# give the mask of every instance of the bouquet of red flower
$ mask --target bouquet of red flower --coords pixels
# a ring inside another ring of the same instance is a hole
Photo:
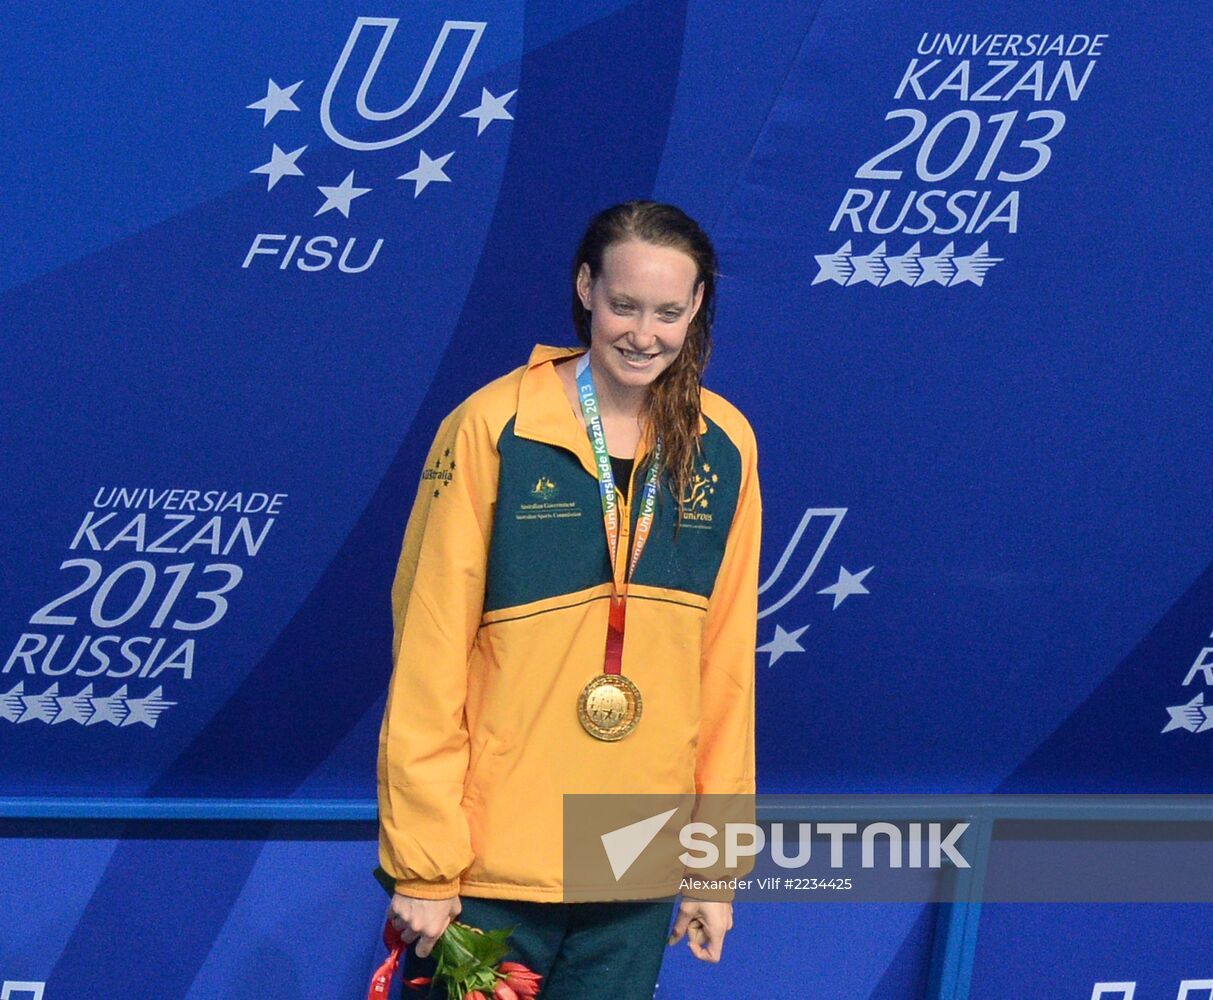
[[[527,1000],[538,996],[541,977],[520,963],[500,961],[509,948],[507,943],[511,930],[484,931],[458,922],[451,922],[436,942],[432,952],[437,966],[433,977],[419,977],[406,981],[406,986],[418,990],[431,985],[444,989],[448,1000]],[[385,998],[405,945],[389,918],[384,927],[384,941],[389,950],[389,956],[373,976],[367,1000]]]

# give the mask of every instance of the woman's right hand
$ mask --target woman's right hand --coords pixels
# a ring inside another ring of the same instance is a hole
[[[423,959],[429,955],[436,941],[450,924],[461,912],[461,903],[458,896],[442,899],[426,899],[395,893],[392,898],[389,913],[393,925],[401,934],[402,939],[406,945],[416,941],[415,953]]]

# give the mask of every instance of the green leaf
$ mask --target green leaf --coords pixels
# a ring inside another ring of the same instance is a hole
[[[462,925],[451,923],[437,941],[436,948],[441,948],[452,963],[461,964],[470,960],[478,961],[476,944],[471,933],[464,929]]]
[[[453,979],[446,982],[446,993],[448,1000],[462,1000],[470,988],[465,979]]]
[[[486,947],[483,956],[484,964],[491,967],[496,966],[510,949],[506,943],[494,942],[492,948]]]
[[[499,929],[486,932],[486,936],[502,944],[506,944],[516,929],[516,925],[509,928]]]
[[[454,943],[476,958],[478,964],[494,965],[508,949],[497,933],[480,931],[458,922],[453,922],[447,929],[443,936],[450,934]]]

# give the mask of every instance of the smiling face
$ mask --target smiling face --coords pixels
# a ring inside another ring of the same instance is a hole
[[[680,250],[632,239],[607,246],[600,273],[591,277],[589,265],[583,263],[577,274],[576,289],[583,306],[590,312],[591,364],[596,380],[609,380],[611,392],[628,396],[645,388],[675,361],[685,341],[690,323],[702,303],[703,288],[694,259]]]

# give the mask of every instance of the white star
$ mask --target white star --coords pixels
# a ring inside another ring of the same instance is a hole
[[[972,255],[955,258],[957,272],[951,284],[956,285],[968,281],[981,286],[988,271],[995,265],[1005,259],[992,257],[989,253],[988,242],[984,242]]]
[[[478,123],[477,133],[478,137],[493,120],[513,120],[512,114],[505,110],[505,105],[518,91],[513,90],[499,97],[494,97],[487,89],[482,87],[482,95],[480,104],[475,108],[461,114],[460,117],[477,119]]]
[[[90,683],[75,696],[63,696],[56,699],[59,707],[59,712],[52,724],[58,724],[70,721],[85,724],[94,712],[92,700],[93,685]]]
[[[0,697],[0,717],[11,722],[16,722],[24,710],[24,704],[21,697],[24,689],[24,682],[18,682],[10,691]]]
[[[91,699],[95,712],[85,725],[90,725],[107,722],[117,727],[130,711],[126,705],[127,686],[124,685],[110,697],[95,697]]]
[[[58,693],[58,683],[56,682],[40,695],[23,695],[21,699],[25,707],[21,716],[17,721],[21,723],[37,720],[49,723],[53,720],[59,709],[56,697]]]
[[[1184,705],[1172,706],[1167,707],[1170,718],[1167,724],[1161,732],[1164,733],[1180,728],[1196,733],[1201,728],[1205,719],[1205,709],[1202,708],[1204,697],[1203,692],[1197,694],[1193,699]]]
[[[429,157],[425,150],[420,150],[418,167],[400,176],[396,179],[415,181],[415,198],[432,182],[451,182],[449,178],[442,169],[453,155],[453,151],[435,159]]]
[[[288,154],[281,150],[277,144],[273,144],[272,158],[269,162],[251,170],[251,173],[268,175],[267,191],[272,189],[283,176],[304,176],[303,171],[296,165],[295,160],[308,146],[301,147]]]
[[[805,651],[798,641],[800,637],[810,626],[806,625],[790,633],[776,623],[775,630],[775,637],[764,645],[757,647],[756,652],[766,652],[770,654],[768,666],[774,665],[785,653]]]
[[[168,708],[177,704],[166,700],[162,697],[162,688],[159,686],[143,699],[128,699],[127,703],[130,713],[120,725],[125,726],[132,725],[138,722],[142,722],[150,728],[155,728],[160,715]]]
[[[882,286],[900,282],[913,286],[922,273],[922,269],[918,259],[921,255],[920,243],[916,242],[905,254],[897,256],[889,256],[885,258],[885,262],[888,267],[888,273],[882,282]]]
[[[299,108],[292,99],[294,93],[303,81],[299,81],[286,88],[280,88],[273,80],[269,78],[266,97],[246,106],[247,109],[264,110],[263,128],[269,124],[279,111],[290,111],[299,112]]]
[[[815,259],[819,267],[819,271],[813,280],[812,285],[826,281],[834,281],[841,285],[845,285],[853,270],[850,260],[852,247],[850,239],[834,253],[815,255]]]
[[[882,241],[869,255],[855,255],[851,257],[851,263],[855,270],[846,283],[849,285],[864,282],[879,286],[882,280],[886,276],[888,269],[884,261],[886,254],[886,242]]]
[[[837,609],[841,602],[853,594],[870,594],[862,582],[875,566],[871,566],[857,574],[853,574],[840,566],[839,578],[837,582],[818,591],[819,594],[830,594],[834,595],[833,609]]]
[[[371,188],[358,188],[353,186],[354,171],[352,169],[339,186],[317,186],[319,190],[325,195],[326,201],[314,215],[318,216],[331,209],[335,208],[339,211],[348,219],[350,203],[353,199],[371,191]]]
[[[954,252],[954,244],[950,242],[939,254],[933,256],[920,258],[922,273],[916,285],[923,285],[934,282],[945,286],[949,284],[957,271],[953,262]]]

